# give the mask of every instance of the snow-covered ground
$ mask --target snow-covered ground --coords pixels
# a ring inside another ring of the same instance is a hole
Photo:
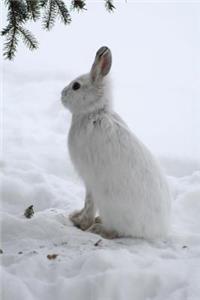
[[[70,58],[66,62],[66,73],[63,66],[64,53],[62,49],[56,68],[55,57],[59,56],[57,48],[49,49],[49,59],[45,56],[50,40],[46,39],[46,49],[41,40],[41,50],[33,55],[22,50],[14,63],[4,63],[3,99],[2,130],[3,128],[1,171],[0,177],[2,202],[1,209],[1,266],[2,300],[53,300],[57,299],[82,300],[200,300],[200,294],[200,150],[199,87],[198,83],[200,70],[197,55],[200,43],[195,40],[197,36],[193,29],[198,28],[197,7],[188,6],[175,7],[145,6],[136,6],[126,9],[130,16],[126,21],[141,25],[145,18],[150,30],[138,27],[144,39],[133,29],[133,41],[137,40],[137,45],[130,45],[137,55],[137,60],[132,56],[126,43],[120,49],[117,43],[119,36],[106,35],[106,43],[110,38],[114,55],[113,71],[115,107],[136,133],[159,158],[167,176],[173,196],[172,211],[172,226],[169,238],[164,241],[150,242],[142,240],[130,239],[105,240],[94,234],[83,232],[73,226],[68,219],[68,213],[83,206],[84,189],[71,164],[67,150],[66,141],[71,116],[60,104],[60,91],[74,76],[88,70],[94,54],[100,44],[89,39],[89,53],[76,59],[77,47],[69,46]],[[158,45],[163,52],[165,50],[155,36],[164,29],[167,48],[165,52],[167,62],[159,67],[162,57],[153,54]],[[119,32],[117,23],[124,13],[123,9],[114,16],[105,17],[105,27],[112,17],[114,24],[108,28],[111,33],[117,30],[125,42],[124,31]],[[173,63],[175,73],[166,67],[173,56],[169,50],[174,41],[176,46]],[[30,204],[34,206],[35,215],[30,220],[24,217],[24,211]],[[72,41],[75,32],[81,30],[76,21],[69,33]],[[128,58],[134,61],[136,69],[128,69]],[[159,61],[150,78],[151,62]],[[84,54],[87,47],[75,41]],[[104,45],[103,34],[99,37],[94,38]],[[120,65],[121,56],[126,57],[125,61]],[[53,259],[47,255],[58,255]],[[160,76],[159,86],[155,84]],[[181,62],[186,63],[180,70]],[[189,60],[193,53],[193,62]],[[178,47],[183,50],[178,54]],[[122,72],[127,69],[127,76]],[[56,31],[51,34],[59,36]],[[89,17],[94,19],[88,10]],[[183,74],[184,67],[188,72]],[[78,63],[72,63],[77,59]],[[176,26],[175,20],[179,21]]]

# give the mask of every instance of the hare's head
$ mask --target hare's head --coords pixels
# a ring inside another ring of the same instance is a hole
[[[91,69],[90,73],[81,76],[72,81],[68,86],[63,89],[61,98],[63,105],[69,109],[72,113],[76,113],[87,112],[92,111],[96,109],[103,108],[104,106],[109,104],[108,96],[106,93],[106,85],[104,81],[104,77],[109,73],[111,67],[112,59],[111,52],[109,48],[104,46],[97,51],[95,59]]]

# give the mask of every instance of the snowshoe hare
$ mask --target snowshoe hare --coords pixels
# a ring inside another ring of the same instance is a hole
[[[168,233],[170,210],[170,195],[166,181],[157,163],[152,155],[148,150],[129,129],[124,122],[112,109],[108,83],[106,77],[111,68],[112,58],[110,49],[107,47],[101,47],[96,54],[90,73],[81,76],[72,81],[62,92],[62,104],[72,112],[72,120],[71,127],[68,138],[68,145],[71,158],[76,169],[83,181],[86,189],[85,205],[83,209],[78,212],[71,213],[70,220],[78,227],[84,230],[99,234],[103,237],[108,238],[112,238],[124,236],[128,236],[151,239],[164,237]],[[97,210],[101,218],[95,218]]]

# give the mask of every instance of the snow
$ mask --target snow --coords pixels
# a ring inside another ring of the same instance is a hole
[[[9,300],[44,300],[48,299],[93,300],[150,300],[199,300],[200,296],[200,175],[199,100],[200,91],[198,83],[200,70],[197,55],[200,45],[197,38],[199,19],[199,5],[179,4],[170,6],[136,4],[105,18],[105,27],[110,23],[108,33],[101,33],[100,23],[96,28],[97,36],[93,39],[88,38],[89,47],[77,41],[59,50],[59,43],[53,42],[53,37],[57,38],[64,29],[59,27],[48,36],[42,34],[41,48],[35,55],[21,49],[14,63],[4,62],[3,100],[2,107],[3,112],[2,127],[3,131],[2,156],[0,167],[1,196],[3,200],[1,204],[1,269],[2,299]],[[75,76],[87,70],[100,43],[104,44],[104,39],[110,42],[116,62],[113,67],[114,93],[116,109],[136,133],[159,158],[167,176],[173,197],[172,209],[171,232],[167,240],[153,242],[142,240],[125,238],[113,240],[106,240],[94,234],[83,232],[73,226],[68,219],[68,213],[83,206],[84,189],[70,162],[66,141],[71,116],[62,106],[60,100],[60,90]],[[126,24],[138,25],[139,31],[133,30],[133,42],[128,45],[118,19],[127,14]],[[74,25],[69,29],[69,36],[72,42],[75,33],[80,29],[79,18],[75,17]],[[30,204],[34,206],[35,215],[30,220],[24,217],[24,211]],[[77,63],[73,64],[71,57],[76,57],[80,47],[85,55],[77,58]],[[127,77],[123,75],[131,58],[133,61]],[[117,44],[120,37],[110,34],[116,31],[123,39],[124,45]],[[63,64],[68,48],[70,60]],[[94,21],[93,13],[88,10],[88,19]],[[164,30],[165,35],[160,35],[161,42],[156,40],[156,36]],[[57,254],[56,259],[47,259],[48,254]],[[44,52],[53,44],[48,56]],[[88,20],[83,31],[90,27]],[[125,61],[120,62],[120,56],[126,57]],[[56,62],[55,53],[61,53]],[[99,18],[106,12],[100,10]],[[166,60],[159,66],[165,54]],[[150,65],[158,61],[154,69]],[[132,49],[137,57],[131,56]],[[133,103],[128,99],[133,95]],[[174,73],[170,76],[174,64]],[[109,19],[113,18],[113,26]],[[157,55],[160,50],[163,54]]]

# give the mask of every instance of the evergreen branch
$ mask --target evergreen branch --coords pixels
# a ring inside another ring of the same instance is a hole
[[[26,29],[21,26],[19,26],[18,29],[19,32],[22,37],[23,41],[27,47],[31,50],[33,50],[37,48],[38,47],[38,43],[36,39],[29,30]]]
[[[1,32],[2,37],[3,36],[8,34],[13,27],[13,25],[12,24],[8,24]]]
[[[113,12],[115,8],[114,3],[113,5],[113,0],[105,0],[105,5],[106,9],[110,12]]]
[[[77,11],[86,10],[86,5],[85,0],[73,0],[71,4],[73,9],[76,9]]]
[[[6,38],[3,55],[8,59],[13,59],[15,55],[17,49],[18,39],[21,37],[28,48],[32,50],[37,48],[38,44],[37,41],[30,31],[27,30],[24,26],[29,20],[37,21],[40,16],[40,13],[44,10],[43,23],[44,29],[50,30],[53,26],[55,22],[57,16],[59,16],[64,24],[69,24],[71,21],[71,17],[68,9],[65,3],[65,0],[4,0],[5,5],[7,8],[7,18],[8,24],[4,27],[0,34]],[[86,0],[68,0],[71,4],[71,8],[77,11],[86,10]],[[113,5],[114,0],[102,0],[105,4],[106,9],[110,12],[115,9],[114,3]]]
[[[43,24],[45,29],[50,30],[53,26],[55,22],[55,20],[57,13],[57,8],[56,1],[54,0],[49,0],[48,7],[46,9],[45,16],[44,14],[43,20]]]
[[[40,16],[40,10],[39,1],[37,0],[26,0],[27,10],[30,15],[31,19],[34,21],[36,21]]]
[[[39,0],[39,6],[42,7],[42,8],[47,6],[48,2],[48,0]]]
[[[16,49],[18,42],[17,34],[18,35],[17,29],[16,27],[12,27],[9,32],[9,36],[8,34],[7,39],[4,46],[4,54],[3,52],[4,57],[10,60],[12,60],[14,58],[16,51]]]
[[[55,0],[56,4],[57,5],[59,14],[63,23],[65,24],[69,24],[71,21],[71,17],[67,8],[65,4],[62,0]]]
[[[9,23],[17,24],[18,23],[26,21],[28,19],[27,12],[27,7],[23,0],[11,0],[9,1],[8,2],[8,19]]]
[[[7,16],[8,22],[9,22],[7,26],[1,33],[1,35],[5,35],[7,37],[4,48],[4,52],[3,54],[7,59],[11,60],[14,58],[17,47],[18,41],[18,25],[21,23],[25,22],[27,19],[27,11],[25,3],[21,0],[9,0],[11,1],[6,0],[6,3],[8,7],[8,18]]]

